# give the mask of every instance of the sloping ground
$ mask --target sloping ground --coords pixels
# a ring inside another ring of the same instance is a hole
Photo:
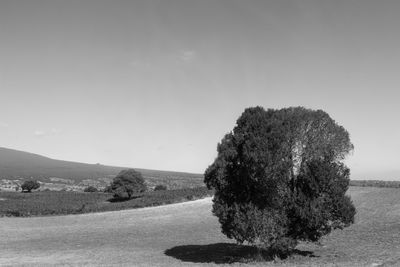
[[[64,265],[87,265],[164,266],[179,265],[182,261],[164,255],[164,250],[178,245],[193,244],[206,244],[210,242],[220,242],[225,240],[219,232],[219,228],[215,218],[211,216],[210,208],[211,200],[207,199],[153,208],[92,214],[49,217],[39,217],[27,219],[19,218],[0,218],[0,266],[7,265],[51,265],[55,264]],[[185,266],[186,262],[180,265]]]
[[[322,240],[323,246],[304,245],[299,247],[314,252],[315,258],[311,260],[299,259],[306,265],[307,261],[317,264],[335,263],[339,266],[400,266],[400,190],[395,188],[352,187],[351,186],[349,191],[357,210],[356,223],[342,231],[336,231]]]
[[[69,185],[74,184],[76,185],[80,183],[87,186],[92,183],[103,181],[102,184],[104,185],[108,184],[110,180],[122,170],[128,167],[121,167],[109,166],[98,164],[90,164],[57,160],[35,154],[0,147],[0,187],[2,182],[1,180],[5,179],[4,183],[9,183],[20,178],[27,179],[36,179],[42,182],[52,182],[57,188],[57,179],[59,184],[64,185],[65,183]],[[201,174],[154,170],[134,168],[142,173],[147,182],[152,186],[159,184],[164,184],[171,188],[183,188],[203,186],[203,175]]]
[[[106,166],[98,164],[89,164],[57,160],[31,153],[10,149],[0,147],[0,177],[4,179],[15,179],[19,177],[25,178],[44,179],[53,177],[76,180],[76,181],[80,181],[84,179],[88,179],[103,178],[115,175],[124,168],[118,167]]]
[[[64,265],[149,266],[185,266],[200,265],[213,266],[218,264],[231,262],[237,252],[242,255],[245,251],[228,240],[220,233],[218,222],[211,214],[211,199],[202,200],[159,207],[135,210],[79,215],[27,218],[0,218],[0,265],[25,265],[29,266]],[[356,205],[358,211],[356,224],[342,231],[336,231],[322,241],[322,245],[304,244],[299,245],[297,253],[288,259],[282,261],[262,263],[251,263],[252,266],[400,266],[400,190],[391,188],[377,188],[353,187],[348,191]]]

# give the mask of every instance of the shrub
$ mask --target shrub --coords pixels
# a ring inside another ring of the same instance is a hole
[[[21,186],[22,192],[32,192],[30,191],[35,190],[39,188],[40,188],[40,183],[38,181],[34,180],[27,180],[29,181],[25,181]]]
[[[98,192],[98,189],[96,187],[92,186],[89,186],[85,188],[84,191],[85,192]]]
[[[270,109],[266,111],[260,107],[246,109],[238,120],[235,128],[222,139],[217,148],[218,156],[205,172],[204,180],[208,188],[215,189],[213,204],[213,212],[219,219],[223,233],[229,238],[236,239],[239,243],[248,242],[262,249],[269,249],[280,255],[287,253],[296,246],[298,240],[316,241],[333,229],[344,227],[354,222],[355,209],[349,197],[345,196],[349,183],[349,169],[341,162],[353,148],[346,130],[330,118],[328,114],[320,110],[315,111],[299,107],[276,110]]]
[[[167,190],[167,186],[163,185],[157,185],[154,189],[154,191],[162,191]]]
[[[111,184],[107,186],[106,186],[103,191],[105,193],[113,193],[112,189]]]
[[[115,198],[120,199],[129,199],[138,194],[138,193],[142,193],[146,191],[147,187],[141,173],[131,169],[128,170],[124,170],[119,173],[113,180],[111,187],[113,193]]]

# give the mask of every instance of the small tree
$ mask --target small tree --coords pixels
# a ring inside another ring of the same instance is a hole
[[[92,186],[89,186],[85,188],[84,191],[85,192],[98,192],[98,189],[96,187]]]
[[[328,114],[320,110],[315,111],[300,107],[277,110],[256,107],[246,109],[238,120],[235,128],[222,139],[217,148],[218,156],[205,172],[205,182],[209,189],[213,188],[215,192],[213,200],[213,212],[219,219],[223,233],[241,243],[248,242],[260,248],[273,250],[280,254],[287,253],[296,246],[298,240],[316,241],[334,229],[346,227],[354,221],[355,209],[349,197],[345,195],[349,185],[349,169],[341,162],[353,148],[347,131],[330,118]]]
[[[163,191],[167,190],[167,186],[163,185],[157,185],[154,189],[154,191]]]
[[[21,186],[22,192],[32,192],[30,191],[35,190],[39,188],[40,188],[40,183],[38,181],[34,180],[27,180],[29,181],[25,181]]]
[[[141,173],[136,171],[133,169],[127,169],[129,170],[124,170],[119,173],[113,180],[111,184],[111,188],[115,198],[124,199],[130,199],[136,194],[145,192],[147,189],[144,178],[143,178]]]

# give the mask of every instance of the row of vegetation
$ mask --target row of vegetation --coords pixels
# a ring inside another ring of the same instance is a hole
[[[96,192],[102,191],[108,193],[113,193],[115,198],[122,200],[130,199],[132,197],[136,194],[146,192],[148,188],[144,179],[141,173],[133,169],[123,170],[114,178],[112,183],[103,190],[99,190],[96,186],[89,186],[84,188],[83,192],[91,193]],[[36,180],[26,180],[21,186],[16,188],[16,192],[17,191],[21,190],[22,193],[30,193],[35,190],[39,189],[42,185]],[[166,185],[160,184],[154,187],[154,191],[168,190],[168,187]],[[45,191],[49,191],[49,189],[45,189]]]
[[[400,181],[391,181],[373,180],[351,180],[350,182],[350,186],[372,187],[376,187],[395,188],[400,188]]]
[[[132,198],[123,201],[116,199],[112,193],[97,192],[89,193],[65,191],[44,191],[34,192],[30,194],[20,194],[13,192],[0,192],[0,216],[16,216],[20,217],[50,215],[60,215],[110,211],[139,208],[169,204],[204,198],[213,194],[212,190],[209,190],[205,187],[199,187],[197,188],[179,189],[171,190],[151,191],[145,192]]]

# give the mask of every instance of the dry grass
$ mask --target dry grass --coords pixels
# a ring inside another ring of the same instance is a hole
[[[211,201],[208,199],[159,207],[91,214],[48,217],[24,218],[0,218],[0,265],[68,265],[77,266],[81,265],[96,266],[100,265],[129,266],[234,266],[238,265],[259,266],[400,266],[400,190],[391,188],[351,187],[349,193],[353,199],[358,211],[356,224],[342,231],[336,231],[323,239],[320,245],[310,244],[299,244],[297,253],[285,260],[243,263],[252,259],[245,256],[252,253],[250,248],[237,246],[221,234],[217,220],[211,214]]]

